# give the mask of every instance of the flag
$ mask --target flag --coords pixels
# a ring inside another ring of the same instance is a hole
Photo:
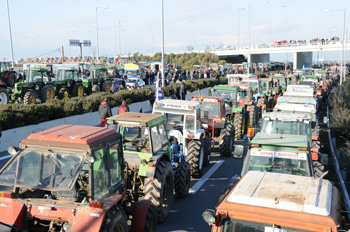
[[[159,78],[156,82],[156,102],[163,99],[163,92],[162,92],[160,84],[161,84],[159,80]]]

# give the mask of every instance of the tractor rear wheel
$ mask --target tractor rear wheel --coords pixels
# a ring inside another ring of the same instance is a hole
[[[43,86],[42,91],[41,89],[40,99],[42,103],[44,103],[48,100],[52,100],[53,99],[55,95],[54,91],[54,87],[50,84]]]
[[[76,96],[80,97],[84,95],[84,88],[82,83],[76,83],[73,87],[73,94],[72,94],[75,98]]]
[[[61,88],[59,92],[59,97],[60,101],[62,99],[68,99],[69,97],[69,92],[67,88]]]
[[[235,136],[235,140],[241,140],[243,136],[242,130],[243,122],[243,115],[240,113],[236,113],[234,116],[234,120]]]
[[[110,93],[111,92],[111,88],[112,84],[110,81],[105,81],[102,85],[102,91],[105,92]]]
[[[186,161],[182,160],[178,165],[175,175],[175,196],[179,198],[183,198],[187,197],[188,193],[189,193],[191,177],[190,168],[190,164]]]
[[[224,157],[230,157],[232,153],[234,144],[235,132],[233,126],[229,124],[227,124],[227,126],[223,129],[221,131],[219,141],[219,147],[220,155]]]
[[[256,109],[258,109],[254,106],[256,105],[252,105],[247,107],[247,111],[249,111],[249,125],[247,125],[251,128],[255,126],[256,122],[256,112],[257,114]]]
[[[6,88],[4,88],[0,87],[0,104],[7,104],[9,101],[9,96]]]
[[[100,86],[96,84],[95,83],[92,87],[92,93],[99,93],[100,91]]]
[[[203,165],[206,166],[208,166],[210,162],[211,156],[211,139],[208,137],[206,137],[202,140],[204,140],[205,152],[204,157],[204,161]]]
[[[27,105],[28,104],[35,104],[36,100],[36,93],[33,91],[30,91],[26,92],[24,96],[23,103]]]
[[[114,206],[108,210],[101,227],[100,232],[128,232],[129,230],[127,222],[127,217],[123,209],[117,206]]]
[[[323,174],[325,171],[325,166],[318,161],[313,161],[313,168],[315,177],[320,178]]]
[[[191,166],[191,173],[192,177],[199,178],[201,177],[202,173],[203,166],[204,160],[204,142],[199,141],[195,140],[193,140],[189,142],[188,147],[188,151],[187,160]]]
[[[154,179],[146,178],[144,186],[144,191],[145,199],[151,200],[152,203],[159,209],[158,214],[158,221],[163,222],[168,217],[173,202],[174,184],[174,176],[172,168],[170,163],[166,161],[160,161],[156,168]]]

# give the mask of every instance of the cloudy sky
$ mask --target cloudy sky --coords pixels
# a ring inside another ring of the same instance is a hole
[[[66,56],[79,56],[79,47],[69,47],[68,39],[92,40],[92,48],[83,48],[83,55],[95,55],[96,45],[96,7],[108,7],[108,9],[98,8],[99,41],[100,55],[122,54],[138,52],[149,55],[152,51],[152,33],[153,35],[153,52],[161,51],[161,0],[62,0],[58,1],[50,0],[8,0],[10,9],[14,54],[15,59],[40,56],[62,46]],[[269,44],[274,40],[286,39],[286,29],[288,20],[288,39],[301,40],[307,40],[318,37],[323,38],[334,36],[342,37],[343,15],[341,11],[325,13],[325,9],[339,10],[347,9],[347,23],[346,28],[350,29],[350,0],[271,0],[267,1],[259,0],[164,0],[165,36],[165,52],[186,51],[189,46],[194,46],[196,50],[217,47],[225,45],[238,46],[238,26],[239,24],[240,46],[248,45],[248,5],[251,5],[250,11],[251,19],[250,29],[251,33],[251,44]],[[0,0],[0,56],[10,61],[10,47],[6,0]],[[338,58],[338,53],[330,53],[320,52],[317,56],[333,59]],[[52,56],[61,56],[61,52],[55,52]],[[119,42],[119,28],[121,40]],[[350,30],[347,31],[350,38]]]

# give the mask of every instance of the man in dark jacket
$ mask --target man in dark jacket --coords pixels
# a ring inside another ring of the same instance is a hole
[[[121,113],[129,112],[129,108],[125,100],[124,101],[123,99],[122,104],[119,108],[118,110],[118,114],[123,114]]]
[[[105,119],[112,116],[112,114],[110,106],[109,107],[107,97],[105,100],[104,98],[104,102],[103,100],[100,105],[98,110],[100,118],[101,118],[101,122],[100,126],[103,127],[105,126]]]

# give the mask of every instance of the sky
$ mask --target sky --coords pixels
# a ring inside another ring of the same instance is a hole
[[[69,47],[69,39],[86,40],[91,40],[93,47],[83,47],[83,55],[96,55],[96,18],[98,21],[99,55],[130,54],[138,52],[144,54],[149,54],[161,51],[161,0],[64,0],[56,1],[52,0],[0,0],[0,58],[11,61],[11,56],[7,10],[7,1],[9,5],[14,55],[14,60],[31,57],[47,57],[43,54],[53,54],[49,56],[62,56],[59,48],[63,46],[65,56],[79,56],[79,47]],[[166,53],[186,51],[191,46],[198,50],[223,46],[229,46],[233,47],[238,45],[238,26],[240,46],[248,46],[249,18],[249,4],[250,6],[250,29],[251,45],[268,44],[275,40],[291,39],[298,40],[307,40],[315,38],[327,38],[333,36],[342,37],[344,16],[342,10],[347,9],[346,28],[350,38],[350,0],[249,0],[164,0],[164,44]],[[321,52],[313,56],[329,59],[339,59],[340,52]],[[271,59],[283,59],[285,55],[271,55]],[[339,10],[325,13],[324,9]]]

